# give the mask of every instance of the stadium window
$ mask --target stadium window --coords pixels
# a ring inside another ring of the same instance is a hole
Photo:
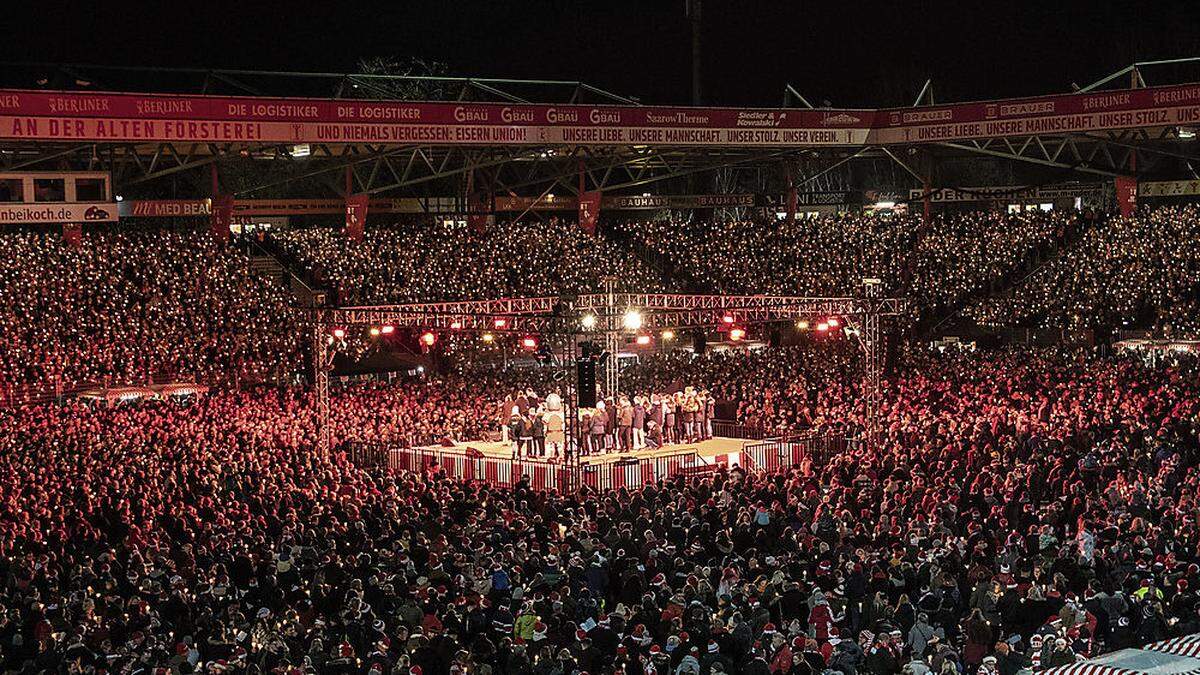
[[[105,180],[102,178],[79,178],[75,180],[76,192],[75,202],[101,202],[106,200]]]
[[[10,179],[0,179],[0,202],[24,202],[24,196],[23,181],[17,177]]]
[[[36,178],[34,181],[34,201],[39,202],[64,202],[66,197],[65,188],[65,180],[62,178]]]
[[[1053,203],[1043,203],[1038,206],[1043,211],[1053,211]]]
[[[1007,212],[1011,214],[1016,213],[1021,213],[1021,205],[1017,204],[1009,204],[1007,207]]]

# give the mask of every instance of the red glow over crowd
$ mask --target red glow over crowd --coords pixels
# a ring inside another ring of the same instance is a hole
[[[1017,675],[1200,630],[1200,359],[1182,352],[1154,362],[1107,348],[1023,347],[936,350],[916,341],[898,341],[885,381],[878,444],[851,443],[819,461],[772,471],[730,465],[703,476],[676,476],[634,489],[549,491],[355,464],[349,448],[356,442],[412,446],[507,436],[511,406],[527,392],[564,393],[552,368],[533,366],[541,338],[520,333],[504,338],[526,354],[521,368],[487,356],[484,339],[454,360],[455,333],[419,329],[410,338],[454,363],[422,375],[335,386],[330,419],[334,453],[317,454],[316,406],[303,374],[302,336],[285,286],[256,272],[243,252],[218,246],[198,232],[100,229],[73,249],[47,234],[5,234],[0,260],[1,383],[6,391],[46,384],[144,384],[164,376],[213,384],[209,393],[180,399],[97,403],[66,396],[0,408],[0,673],[301,673],[541,675],[777,675]],[[612,226],[653,253],[649,260],[567,223],[493,226],[484,233],[447,225],[370,227],[359,244],[321,227],[277,236],[348,303],[579,293],[613,274],[629,289],[832,295],[853,292],[866,269],[892,292],[912,294],[924,316],[956,312],[983,322],[1110,331],[1130,326],[1184,335],[1195,325],[1198,214],[1191,207],[1151,210],[1127,219],[1048,213],[952,215],[930,221],[850,216],[780,224],[639,222]],[[704,439],[718,401],[742,424],[778,435],[804,430],[858,439],[865,429],[860,355],[840,316],[824,316],[798,345],[692,353],[657,331],[638,363],[624,369],[610,419],[587,425],[584,447],[635,446],[648,436],[624,433],[624,415],[685,412],[669,433]],[[736,344],[756,334],[732,316],[720,326]],[[360,331],[378,342],[408,330],[384,325]],[[358,342],[359,330],[346,326],[334,338]]]

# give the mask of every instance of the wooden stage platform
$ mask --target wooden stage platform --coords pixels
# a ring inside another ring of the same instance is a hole
[[[707,459],[723,457],[740,453],[746,445],[760,442],[750,439],[716,437],[696,443],[670,444],[658,449],[637,451],[626,453],[611,453],[599,455],[590,455],[579,458],[582,464],[602,464],[630,458],[638,459],[658,457],[693,452],[699,457]],[[487,457],[501,459],[510,459],[512,454],[511,443],[495,442],[470,442],[457,444],[452,447],[439,448],[443,450],[464,450],[471,448],[477,450]]]

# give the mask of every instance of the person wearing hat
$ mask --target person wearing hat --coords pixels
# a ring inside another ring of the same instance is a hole
[[[1018,672],[1030,666],[1030,661],[1024,655],[1012,648],[1011,644],[1006,640],[1000,640],[995,645],[995,652],[996,668],[999,675],[1017,675]]]

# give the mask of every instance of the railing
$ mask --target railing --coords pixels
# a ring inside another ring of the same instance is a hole
[[[749,425],[740,423],[730,420],[724,420],[714,419],[712,422],[713,437],[736,438],[754,440],[761,440],[769,436],[767,431],[755,425]]]
[[[832,434],[813,432],[807,432],[802,434],[779,438],[765,439],[756,443],[747,444],[742,451],[742,456],[746,458],[746,466],[759,470],[772,471],[787,468],[798,468],[807,473],[826,464],[833,456],[846,450],[848,441],[843,437]]]
[[[368,469],[442,474],[458,480],[476,480],[502,487],[513,487],[524,480],[532,489],[569,491],[584,486],[596,490],[635,489],[680,475],[691,475],[712,471],[716,464],[706,462],[690,451],[661,456],[585,464],[565,463],[530,458],[518,459],[482,455],[469,449],[428,447],[402,447],[398,444],[368,443],[349,443],[345,449],[346,457],[358,466]]]
[[[681,452],[663,456],[635,458],[582,465],[580,484],[596,490],[605,491],[623,488],[628,489],[637,489],[664,480],[668,480],[689,470],[695,470],[705,465],[699,460],[696,452]]]

